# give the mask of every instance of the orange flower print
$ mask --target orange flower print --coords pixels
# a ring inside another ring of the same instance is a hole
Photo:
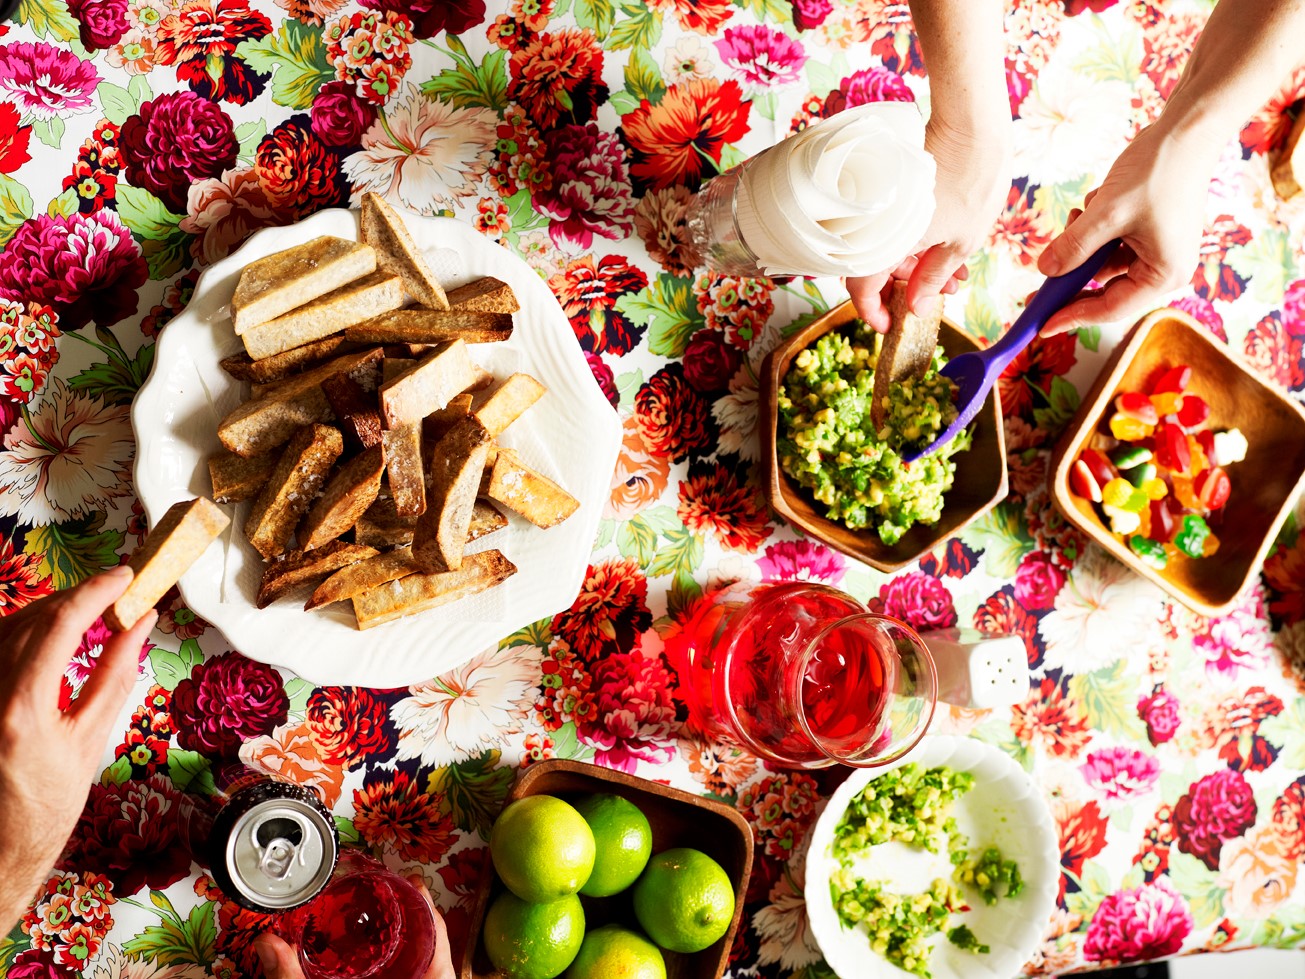
[[[740,140],[747,131],[751,104],[743,100],[741,87],[733,80],[722,83],[716,79],[695,79],[669,88],[661,103],[655,106],[645,100],[622,120],[626,137],[632,151],[631,177],[645,187],[660,189],[681,183],[696,190],[704,177],[709,176],[707,160],[718,165],[725,145]]]

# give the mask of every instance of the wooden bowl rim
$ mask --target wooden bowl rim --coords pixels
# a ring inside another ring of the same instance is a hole
[[[892,550],[870,530],[853,531],[816,513],[810,517],[795,511],[787,496],[803,492],[781,470],[777,453],[778,425],[777,399],[786,360],[824,335],[859,318],[849,298],[832,307],[789,337],[766,356],[760,377],[759,406],[760,413],[761,459],[767,467],[765,489],[768,501],[773,510],[805,535],[882,572],[893,573],[914,562],[937,547],[942,541],[955,536],[1002,501],[1009,492],[1003,416],[995,385],[979,414],[993,416],[1000,469],[996,493],[943,536],[934,537],[926,547],[905,557],[880,555],[871,552]],[[845,529],[865,542],[867,550],[844,547],[830,532]],[[976,337],[945,316],[942,322],[976,350],[983,349]],[[965,457],[959,455],[957,462],[959,479]]]
[[[1225,613],[1236,605],[1262,567],[1265,558],[1295,501],[1305,486],[1305,468],[1298,477],[1247,568],[1233,596],[1221,602],[1212,602],[1203,595],[1144,563],[1109,532],[1098,516],[1088,521],[1076,505],[1069,484],[1069,473],[1080,452],[1095,431],[1105,407],[1115,398],[1124,373],[1158,324],[1169,321],[1178,322],[1192,338],[1209,346],[1251,380],[1269,398],[1289,407],[1305,427],[1305,411],[1295,400],[1259,375],[1237,352],[1211,335],[1200,322],[1183,310],[1167,306],[1148,313],[1132,327],[1103,366],[1091,390],[1058,443],[1052,458],[1052,500],[1063,516],[1114,557],[1196,613],[1214,617]]]

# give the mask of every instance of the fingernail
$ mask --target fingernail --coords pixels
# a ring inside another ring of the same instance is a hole
[[[122,564],[103,573],[106,577],[114,580],[121,579],[125,580],[131,578],[134,574],[133,568],[127,564]]]

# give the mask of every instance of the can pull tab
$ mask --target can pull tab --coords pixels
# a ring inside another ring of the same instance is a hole
[[[258,864],[258,869],[269,878],[280,881],[287,877],[294,863],[297,850],[295,844],[285,838],[276,838],[271,841],[261,851]]]

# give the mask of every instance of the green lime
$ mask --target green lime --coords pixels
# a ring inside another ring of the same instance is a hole
[[[707,948],[726,933],[734,913],[734,889],[725,871],[715,860],[698,850],[689,848],[676,848],[654,855],[633,889],[633,900],[636,917],[647,934],[662,948],[679,952],[692,953]]]
[[[633,884],[645,868],[651,853],[652,837],[650,824],[640,809],[626,798],[612,794],[596,794],[582,798],[574,804],[591,829],[596,845],[596,856],[592,874],[579,893],[594,897],[604,897],[618,893]]]
[[[667,974],[663,956],[658,948],[637,932],[618,925],[606,925],[586,933],[579,951],[566,974],[566,979],[666,979]]]
[[[584,911],[578,897],[570,895],[549,903],[529,903],[505,891],[493,902],[486,916],[483,931],[485,949],[494,967],[512,979],[552,979],[562,973],[576,957],[585,935]]]
[[[543,903],[576,893],[587,881],[593,868],[595,857],[594,837],[583,817],[569,804],[553,796],[539,795],[525,798],[512,803],[501,812],[491,831],[490,850],[495,869],[507,888],[522,900]]]

